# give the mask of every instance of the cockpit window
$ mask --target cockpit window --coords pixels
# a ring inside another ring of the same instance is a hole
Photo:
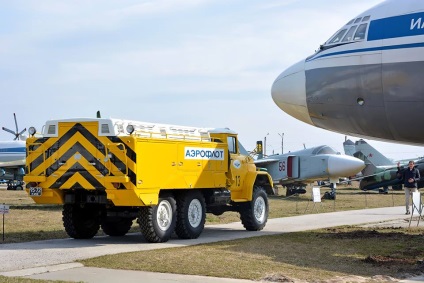
[[[323,145],[325,146],[322,146],[315,148],[312,152],[313,155],[318,154],[316,155],[321,154],[336,154],[337,152],[333,149],[331,147],[327,146]]]
[[[348,42],[352,40],[353,36],[354,33],[357,27],[357,25],[355,25],[351,27],[342,40],[342,42]]]
[[[365,37],[367,26],[369,24],[365,23],[360,25],[359,26],[354,36],[354,40],[361,40],[365,38]]]
[[[353,23],[354,19],[353,19],[349,21],[346,25],[349,25]]]
[[[344,44],[365,39],[369,21],[370,21],[370,16],[369,16],[355,18],[350,21],[341,29],[332,36],[325,44],[320,46],[319,50],[324,50],[333,47],[332,45],[337,46],[341,44]]]
[[[332,44],[340,42],[342,38],[346,32],[346,29],[343,29],[339,31],[333,38],[329,43],[330,44]]]

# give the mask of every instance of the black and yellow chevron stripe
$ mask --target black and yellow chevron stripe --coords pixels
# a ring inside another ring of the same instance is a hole
[[[97,136],[98,128],[92,124],[88,126],[83,123],[74,123],[63,128],[59,125],[59,138],[43,138],[37,139],[28,145],[27,158],[28,170],[32,176],[45,175],[47,179],[42,186],[54,189],[90,189],[103,190],[113,188],[113,184],[103,177],[118,176],[128,176],[131,181],[122,185],[128,189],[136,184],[136,176],[135,171],[136,155],[134,150],[124,141],[120,138],[115,136]],[[64,129],[68,129],[63,133],[61,133]]]

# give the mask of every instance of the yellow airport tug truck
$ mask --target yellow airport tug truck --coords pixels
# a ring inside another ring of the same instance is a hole
[[[179,238],[188,239],[197,238],[204,229],[206,213],[219,215],[227,211],[239,211],[241,221],[246,230],[254,231],[263,229],[267,221],[269,209],[267,195],[273,193],[272,179],[268,173],[257,170],[251,158],[238,142],[236,133],[228,129],[208,129],[103,118],[76,118],[78,119],[48,120],[44,126],[40,137],[33,126],[29,130],[30,136],[26,142],[26,190],[37,204],[63,204],[62,220],[67,234],[76,239],[93,238],[101,227],[105,234],[112,236],[123,236],[128,232],[136,218],[144,238],[150,242],[167,242],[174,231]]]

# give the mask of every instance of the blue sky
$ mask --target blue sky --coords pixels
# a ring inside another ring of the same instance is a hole
[[[270,93],[272,82],[285,68],[311,54],[338,29],[356,15],[382,1],[380,0],[323,0],[235,1],[223,0],[87,1],[21,1],[0,1],[0,87],[2,94],[2,110],[0,114],[0,125],[14,129],[13,112],[17,114],[20,128],[35,126],[40,129],[46,120],[76,117],[94,117],[97,110],[101,110],[102,116],[150,122],[206,127],[228,127],[238,132],[241,140],[248,150],[254,149],[256,140],[263,140],[266,135],[268,153],[282,151],[280,134],[284,133],[284,152],[327,143],[341,152],[344,136],[306,125],[285,114],[273,103]],[[368,141],[389,157],[399,159],[424,155],[423,148]],[[12,138],[10,134],[0,130],[0,140]]]

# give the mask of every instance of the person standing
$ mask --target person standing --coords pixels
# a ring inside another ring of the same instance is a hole
[[[418,169],[413,166],[415,166],[414,161],[409,161],[408,164],[408,168],[406,168],[402,173],[401,171],[399,162],[398,161],[397,168],[398,169],[397,173],[403,181],[405,194],[405,199],[406,213],[404,214],[410,214],[409,204],[410,202],[410,198],[412,197],[412,193],[418,191],[417,186],[417,182],[419,181],[420,177],[420,173]]]

